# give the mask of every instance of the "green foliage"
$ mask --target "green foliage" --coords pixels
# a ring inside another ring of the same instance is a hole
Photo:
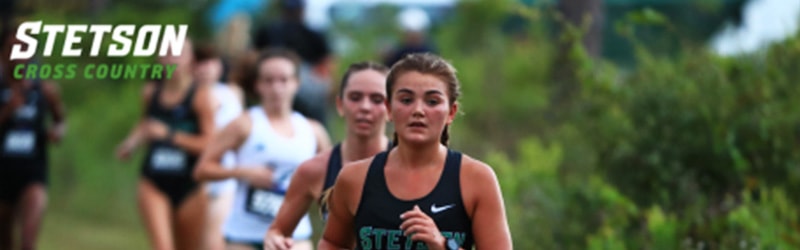
[[[787,190],[798,190],[798,170],[797,129],[800,119],[792,107],[798,107],[797,74],[791,74],[800,61],[800,38],[795,38],[774,46],[764,53],[728,58],[718,57],[702,46],[684,43],[682,50],[668,55],[636,39],[636,33],[627,34],[637,59],[634,68],[624,68],[588,57],[580,46],[574,46],[569,57],[576,64],[580,91],[570,107],[550,106],[548,74],[554,56],[552,40],[543,29],[532,27],[527,37],[498,39],[491,30],[482,30],[477,26],[476,31],[490,36],[473,38],[453,30],[437,34],[444,44],[472,39],[473,45],[449,46],[443,53],[459,68],[463,92],[462,109],[466,115],[456,122],[454,145],[468,152],[488,152],[484,159],[496,169],[506,199],[515,247],[521,249],[727,249],[756,246],[771,249],[800,248],[796,218],[800,211],[797,196],[786,196]],[[674,28],[667,17],[652,9],[628,14],[628,19],[617,24],[621,32],[636,30],[638,25],[653,25]],[[762,200],[753,201],[743,191],[763,189]],[[556,122],[546,115],[549,109],[565,118]],[[563,38],[577,41],[581,36],[577,33]],[[548,19],[532,13],[526,17]],[[535,9],[521,12],[542,13]]]
[[[682,42],[680,51],[639,40],[643,26],[667,28],[679,38],[684,30],[666,15],[651,9],[638,10],[613,23],[635,56],[635,67],[624,67],[588,57],[580,45],[570,51],[580,89],[569,107],[551,106],[550,74],[557,51],[556,39],[546,25],[555,22],[551,8],[521,8],[510,1],[463,1],[455,15],[432,34],[443,56],[456,65],[462,85],[461,114],[453,124],[452,146],[487,162],[495,169],[503,191],[515,249],[800,249],[800,196],[793,194],[800,189],[799,114],[800,74],[793,73],[800,65],[800,38],[789,39],[760,53],[733,58],[722,58],[695,44]],[[67,81],[60,83],[69,112],[69,132],[62,145],[52,151],[51,211],[55,214],[45,224],[43,240],[52,246],[62,246],[50,242],[75,242],[78,249],[100,246],[117,247],[103,239],[128,240],[140,243],[119,243],[140,250],[144,237],[137,217],[134,194],[139,161],[119,162],[113,159],[113,150],[140,114],[139,100],[140,82]],[[110,23],[191,22],[197,19],[185,10],[169,8],[145,15],[144,11],[121,1],[100,17]],[[377,51],[394,30],[385,27],[356,33],[356,27],[337,27],[336,31],[350,37],[356,50],[339,60],[340,73],[349,62],[379,58]],[[509,13],[519,14],[532,22],[523,35],[508,37],[497,29]],[[78,19],[58,13],[40,16],[48,22]],[[330,133],[340,139],[343,129],[341,121],[334,121]],[[86,231],[108,228],[99,240]],[[576,40],[581,36],[579,28],[562,38]],[[63,238],[56,232],[85,233],[73,238]],[[119,62],[140,62],[150,59],[118,58]],[[75,227],[57,226],[56,222],[69,224]]]

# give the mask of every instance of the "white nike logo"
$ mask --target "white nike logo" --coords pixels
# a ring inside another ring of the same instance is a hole
[[[435,203],[434,205],[433,203],[431,206],[431,212],[435,214],[446,210],[454,206],[454,204],[446,205],[447,206],[436,207]]]

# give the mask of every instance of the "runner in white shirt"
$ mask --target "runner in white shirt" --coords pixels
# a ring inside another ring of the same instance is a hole
[[[195,49],[194,54],[196,63],[194,72],[196,81],[200,84],[209,86],[211,91],[211,100],[214,113],[215,132],[219,132],[229,123],[242,114],[244,101],[242,92],[238,85],[231,83],[224,83],[220,82],[223,68],[221,59],[211,44],[199,44]],[[225,249],[225,241],[222,231],[224,222],[229,214],[234,197],[236,183],[234,179],[228,179],[209,183],[208,187],[209,203],[205,244],[209,250],[220,250]],[[226,168],[232,168],[236,162],[234,152],[228,150],[222,158],[221,165]]]
[[[304,161],[312,157],[317,153],[330,147],[330,141],[324,129],[318,122],[310,120],[291,110],[292,99],[298,89],[297,56],[287,50],[270,50],[263,53],[256,62],[255,66],[242,82],[245,90],[258,96],[261,104],[251,108],[223,129],[205,150],[195,172],[195,177],[200,180],[218,180],[232,178],[237,180],[236,194],[230,216],[226,222],[223,231],[228,244],[228,249],[262,249],[263,237],[273,220],[279,209],[293,172]],[[311,249],[311,223],[306,215],[292,235],[296,242],[294,249]],[[236,167],[228,169],[221,167],[220,161],[227,150],[236,150]]]

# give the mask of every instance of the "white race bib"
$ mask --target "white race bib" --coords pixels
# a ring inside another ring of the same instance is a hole
[[[159,147],[153,150],[150,161],[153,170],[163,172],[181,172],[185,169],[187,160],[186,153],[180,150],[172,148],[164,147]]]
[[[3,143],[3,152],[8,155],[27,156],[33,154],[35,146],[36,139],[36,135],[34,131],[26,130],[10,130],[6,135],[5,141]]]
[[[284,200],[284,195],[273,192],[268,190],[254,188],[250,187],[248,191],[248,197],[246,205],[246,210],[257,215],[262,216],[268,219],[274,219],[277,215],[280,208]]]

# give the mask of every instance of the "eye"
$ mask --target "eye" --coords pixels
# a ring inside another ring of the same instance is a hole
[[[382,96],[378,95],[374,95],[369,99],[375,104],[382,104],[385,100],[386,99]]]
[[[412,102],[412,98],[406,97],[400,97],[399,99],[400,103],[405,104],[410,104]]]
[[[427,100],[426,99],[426,103],[430,106],[434,106],[440,103],[440,101],[438,99],[432,98]]]
[[[362,95],[357,93],[353,93],[353,94],[348,95],[348,99],[353,102],[358,102],[362,99]]]

